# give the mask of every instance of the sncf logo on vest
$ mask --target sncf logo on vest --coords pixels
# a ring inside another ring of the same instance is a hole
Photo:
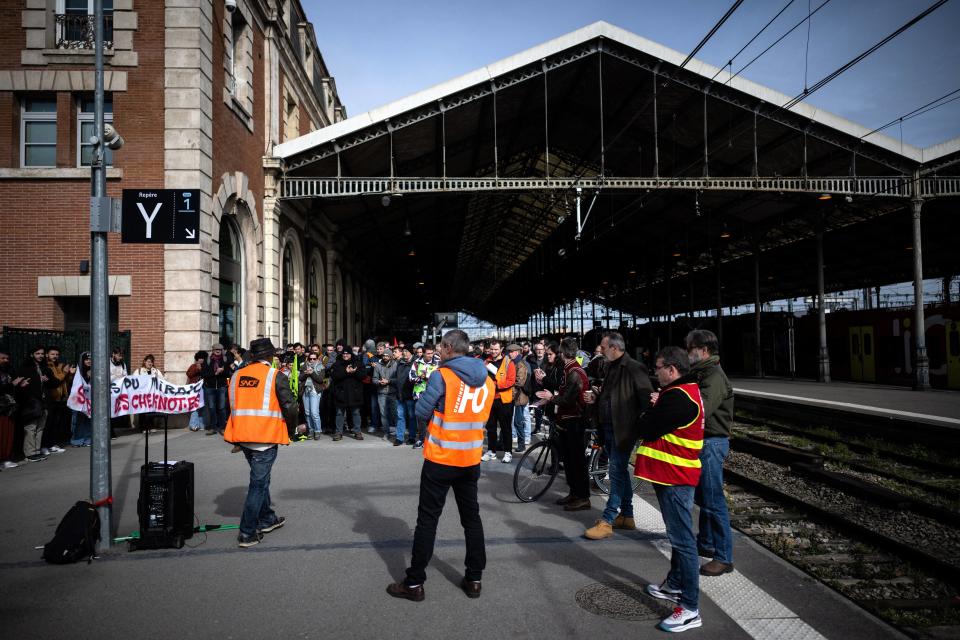
[[[254,388],[259,386],[259,379],[253,377],[245,376],[241,376],[238,383],[239,387],[244,388]]]

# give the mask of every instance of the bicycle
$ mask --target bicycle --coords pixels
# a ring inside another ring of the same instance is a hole
[[[589,466],[589,476],[598,488],[604,494],[609,495],[610,489],[610,485],[608,467],[608,460],[601,447],[592,451]],[[632,490],[636,490],[641,483],[641,479],[634,475],[632,469],[635,465],[631,462],[628,467],[632,484]]]
[[[559,472],[560,462],[558,439],[554,425],[548,424],[548,437],[527,448],[518,462],[515,470],[513,484],[515,494],[523,502],[533,502],[540,498],[552,485]],[[591,480],[605,493],[609,493],[609,479],[601,442],[596,428],[587,428],[585,432],[585,454],[591,458],[588,467]]]

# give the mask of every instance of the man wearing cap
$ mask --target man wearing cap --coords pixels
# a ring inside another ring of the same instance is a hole
[[[224,439],[240,447],[250,467],[250,479],[238,535],[238,547],[247,548],[259,543],[263,535],[283,526],[286,518],[277,516],[271,507],[270,484],[271,471],[277,455],[278,445],[289,445],[288,424],[296,425],[298,414],[298,403],[290,388],[288,377],[278,369],[271,366],[276,349],[269,338],[257,338],[250,343],[250,363],[235,373],[230,382],[229,395],[232,410],[226,425]]]
[[[524,358],[521,345],[514,343],[507,346],[507,355],[514,364],[516,371],[514,389],[514,399],[513,430],[517,440],[516,453],[522,453],[525,449],[526,443],[530,441],[531,433],[530,415],[528,410],[529,394],[533,390],[529,383],[532,377],[527,362]]]

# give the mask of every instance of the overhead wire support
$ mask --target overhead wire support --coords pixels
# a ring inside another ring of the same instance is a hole
[[[743,0],[737,0],[734,3],[700,42],[694,49],[684,60],[680,65],[681,69],[685,67],[688,62],[702,49],[709,40],[735,11],[742,4]]]
[[[816,83],[780,107],[790,109],[804,99],[830,82],[840,75],[854,66],[886,44],[916,24],[944,4],[949,0],[938,0],[938,1],[893,32],[868,49]]]

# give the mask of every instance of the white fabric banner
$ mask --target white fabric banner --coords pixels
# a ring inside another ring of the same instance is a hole
[[[203,407],[203,384],[202,380],[192,384],[176,385],[158,377],[146,375],[129,375],[111,382],[111,417],[153,412],[170,414],[187,413]],[[67,404],[69,408],[91,415],[91,395],[90,384],[84,381],[81,375],[76,374]]]

